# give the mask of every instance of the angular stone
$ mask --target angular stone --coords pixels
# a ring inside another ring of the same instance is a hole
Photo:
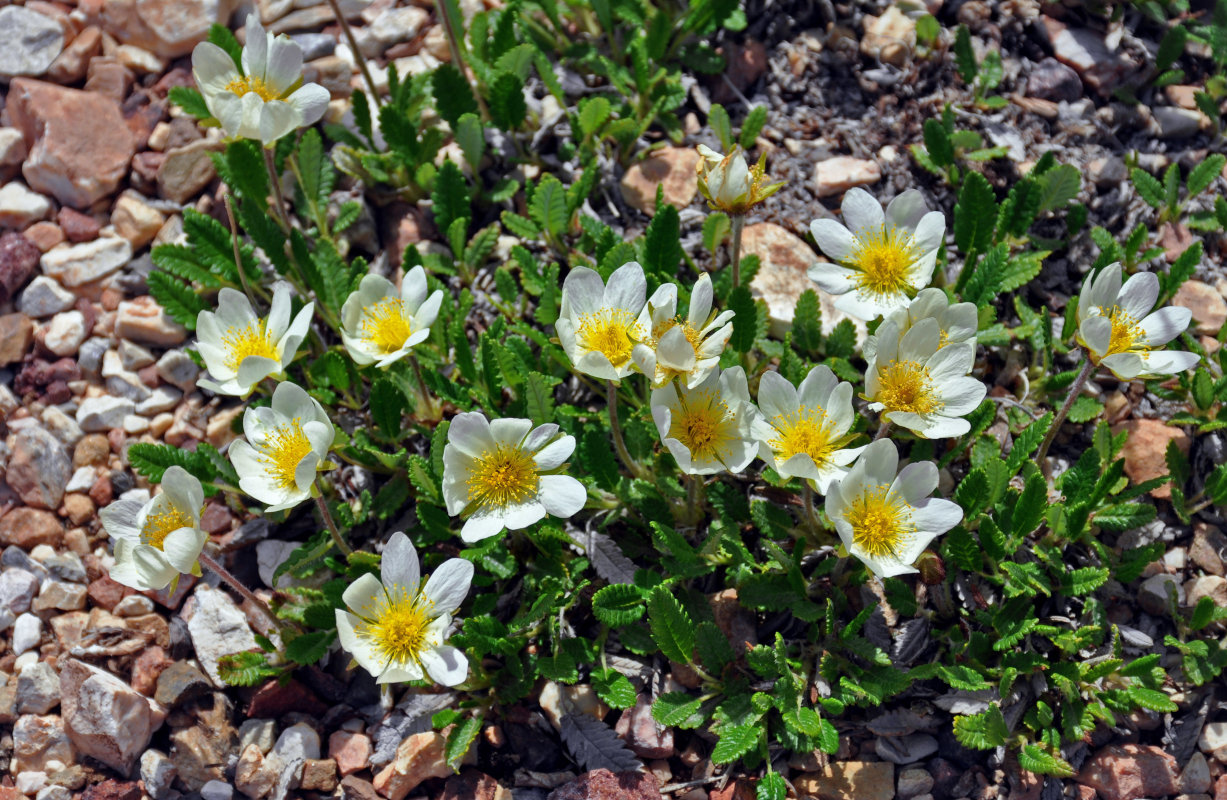
[[[98,237],[100,225],[94,218],[68,207],[62,207],[57,215],[57,221],[69,241],[75,243],[90,241]]]
[[[64,494],[64,488],[72,473],[71,462],[65,448],[51,433],[40,427],[28,427],[17,433],[5,479],[26,504],[35,508],[55,509],[59,507]]]
[[[493,777],[475,769],[466,769],[462,774],[449,777],[438,800],[512,800],[513,796],[511,791],[497,782]]]
[[[891,800],[895,796],[894,765],[888,762],[868,762],[847,761],[831,763],[822,773],[805,773],[792,780],[801,796],[817,796],[822,800],[843,800],[852,796],[860,800]]]
[[[449,776],[453,771],[446,761],[445,750],[446,738],[437,732],[429,731],[408,736],[397,748],[395,758],[376,775],[374,785],[377,791],[389,800],[402,800],[425,779]]]
[[[642,758],[655,759],[670,758],[674,752],[673,729],[658,724],[651,714],[651,700],[640,694],[635,705],[623,711],[616,724],[615,730],[627,743],[631,750]]]
[[[220,149],[219,145],[212,141],[202,139],[187,145],[170,150],[156,172],[159,194],[166,199],[179,203],[186,203],[199,193],[215,178],[217,173],[210,154]]]
[[[1075,69],[1084,83],[1104,96],[1110,94],[1127,74],[1135,70],[1137,66],[1117,51],[1109,50],[1103,35],[1087,28],[1070,28],[1060,21],[1043,14],[1040,18],[1042,23],[1041,32],[1047,35],[1057,60]]]
[[[1108,746],[1097,752],[1085,764],[1076,779],[1078,783],[1095,789],[1102,800],[1137,800],[1144,797],[1158,797],[1177,793],[1178,770],[1175,759],[1158,747],[1132,744]]]
[[[31,188],[53,196],[62,204],[82,209],[112,193],[124,178],[135,149],[135,140],[122,118],[117,102],[96,93],[75,90],[25,78],[12,80],[7,100],[7,108],[15,126],[22,130],[30,153],[23,166],[23,173]]]
[[[897,5],[890,5],[880,17],[866,15],[864,22],[865,34],[860,44],[862,54],[902,68],[910,58],[916,43],[916,25],[914,19],[905,14]]]
[[[165,800],[169,798],[173,783],[178,774],[174,765],[166,755],[157,750],[150,749],[143,753],[140,760],[140,775],[146,791],[153,800]]]
[[[175,58],[189,54],[194,46],[205,39],[212,24],[226,24],[234,10],[234,0],[178,0],[170,4],[163,0],[102,0],[102,18],[105,30],[125,44],[131,44],[154,53],[163,58]]]
[[[614,773],[606,769],[599,769],[587,773],[557,788],[549,794],[547,800],[658,800],[662,797],[658,783],[653,773],[632,771]]]
[[[12,731],[13,747],[10,771],[14,774],[29,771],[44,772],[53,760],[65,765],[76,763],[76,753],[61,717],[53,715],[44,716],[24,715],[18,719]]]
[[[90,61],[102,52],[102,30],[92,25],[80,31],[72,41],[59,55],[47,70],[46,75],[49,80],[62,84],[70,84],[75,83],[86,77]]]
[[[1187,595],[1187,604],[1194,607],[1204,598],[1209,597],[1219,608],[1227,608],[1227,579],[1214,575],[1205,575],[1192,579],[1186,583],[1185,588]]]
[[[42,272],[59,280],[64,286],[74,287],[93,282],[114,272],[127,264],[132,258],[132,249],[127,240],[119,237],[104,237],[89,242],[53,249],[41,257]]]
[[[120,427],[125,417],[135,412],[135,405],[131,400],[108,396],[102,396],[84,399],[80,404],[77,414],[77,422],[85,432],[108,431]]]
[[[275,776],[268,770],[264,769],[264,754],[258,746],[253,743],[243,748],[238,760],[235,771],[235,786],[241,792],[251,798],[263,798],[273,791],[275,783]]]
[[[25,228],[39,221],[47,219],[51,214],[51,203],[46,196],[32,191],[19,181],[12,181],[0,188],[0,227],[20,229]],[[10,6],[0,9],[0,14],[16,7]]]
[[[873,184],[881,180],[881,170],[876,161],[845,156],[838,156],[818,162],[815,167],[815,182],[818,197],[827,197],[841,194],[851,188]]]
[[[31,76],[44,74],[64,47],[64,30],[56,20],[23,6],[7,6],[0,9],[0,76]]]
[[[166,221],[164,215],[150,205],[139,195],[134,192],[124,192],[117,200],[112,210],[111,221],[119,235],[128,240],[134,250],[138,250],[151,242]]]
[[[33,572],[17,567],[6,567],[0,574],[0,615],[8,616],[5,627],[13,622],[15,616],[28,612],[39,586],[39,579]]]
[[[8,232],[0,236],[0,303],[6,302],[17,293],[36,272],[41,254],[36,245],[20,233]]]
[[[85,315],[79,311],[73,310],[58,314],[43,327],[43,343],[53,354],[63,357],[75,355],[88,334]]]
[[[1121,454],[1125,461],[1125,472],[1135,485],[1167,474],[1165,454],[1169,442],[1174,442],[1182,452],[1187,454],[1190,444],[1189,437],[1179,428],[1168,426],[1163,420],[1142,419],[1128,421],[1112,427],[1114,433],[1127,432],[1127,437]],[[1170,498],[1172,488],[1168,482],[1150,492],[1153,497],[1163,499]]]
[[[1187,308],[1192,312],[1196,332],[1203,335],[1216,336],[1227,321],[1227,300],[1214,288],[1200,281],[1190,280],[1183,283],[1172,299],[1172,305]]]
[[[629,168],[620,183],[623,197],[629,205],[649,215],[655,213],[657,187],[663,185],[664,200],[679,208],[685,208],[693,201],[698,191],[696,167],[700,159],[697,149],[686,147],[667,147],[652,152],[648,157]]]
[[[38,662],[23,668],[18,677],[16,699],[17,713],[46,714],[60,704],[61,690],[60,679],[52,666],[45,662]]]
[[[42,638],[42,622],[40,618],[31,613],[22,613],[16,620],[13,625],[11,643],[13,654],[19,656],[39,646]]]
[[[0,314],[0,366],[5,366],[21,361],[29,350],[33,341],[33,324],[29,317],[23,313]]]
[[[256,648],[256,641],[244,615],[226,593],[202,583],[195,590],[197,605],[195,612],[187,623],[198,660],[205,671],[216,685],[225,685],[217,670],[218,661],[224,655]]]
[[[147,746],[153,734],[162,724],[166,714],[161,706],[136,692],[126,683],[107,672],[74,659],[69,659],[61,668],[63,714],[69,735],[78,750],[99,760],[123,774],[130,772],[137,758]]]
[[[207,694],[212,691],[213,685],[201,671],[187,661],[179,661],[164,669],[158,677],[155,698],[157,702],[169,708],[173,708],[193,698]]]
[[[72,611],[85,609],[87,586],[56,580],[48,580],[43,582],[39,596],[32,602],[32,609],[37,612],[52,610]]]
[[[190,790],[197,791],[210,780],[223,779],[225,774],[223,767],[230,755],[231,742],[224,738],[212,736],[200,724],[187,728],[182,728],[173,732],[170,737],[171,743],[170,757],[178,773],[180,781]]]
[[[1027,78],[1027,96],[1057,102],[1075,102],[1081,99],[1083,95],[1082,83],[1076,71],[1070,67],[1053,58],[1049,57],[1043,59],[1034,66]]]
[[[1205,756],[1199,752],[1194,752],[1181,772],[1178,778],[1178,787],[1180,792],[1184,794],[1201,794],[1211,791],[1212,781],[1209,766]]]
[[[20,311],[33,318],[41,318],[53,315],[71,308],[77,302],[74,294],[61,286],[55,279],[40,274],[22,291],[17,304]]]
[[[187,337],[186,329],[173,320],[152,297],[147,295],[120,303],[115,324],[115,334],[134,342],[161,347],[172,347],[185,341]]]
[[[827,335],[844,319],[851,319],[856,329],[858,343],[863,342],[866,335],[865,322],[835,309],[833,297],[817,287],[808,276],[808,268],[822,261],[804,241],[784,227],[771,223],[759,223],[746,226],[743,232],[743,253],[757,255],[760,259],[760,267],[750,285],[753,295],[764,300],[768,307],[771,335],[780,339],[791,329],[797,302],[803,292],[811,289],[818,293],[820,304],[822,333]]]
[[[331,792],[335,789],[338,783],[336,763],[330,759],[306,759],[303,764],[302,775],[300,782],[300,788],[306,791]]]
[[[347,776],[365,769],[368,765],[372,751],[372,744],[369,736],[363,733],[340,730],[330,734],[328,754],[330,758],[334,760],[341,775]]]

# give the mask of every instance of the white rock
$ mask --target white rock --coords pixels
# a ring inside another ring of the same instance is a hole
[[[21,6],[8,6],[0,10],[0,76],[34,76],[43,74],[64,48],[64,31],[58,22],[51,17]]]
[[[423,9],[413,6],[397,8],[387,8],[368,25],[355,32],[355,37],[362,52],[368,57],[380,56],[391,44],[410,40],[416,35],[421,27],[429,18],[429,14]]]
[[[52,784],[45,787],[37,793],[34,800],[74,800],[73,795],[67,787]]]
[[[92,241],[70,246],[59,246],[42,255],[40,264],[44,273],[58,279],[64,286],[74,287],[95,281],[116,271],[128,263],[132,255],[132,246],[127,240],[119,237],[109,236],[96,239]]]
[[[47,776],[45,772],[39,771],[25,771],[17,774],[14,785],[18,792],[27,796],[34,795],[44,788],[47,784]]]
[[[108,349],[103,355],[100,374],[104,378],[108,378],[117,375],[125,375],[128,371],[123,364],[122,359],[117,351]]]
[[[148,73],[161,73],[165,68],[164,62],[154,54],[141,48],[131,45],[121,45],[116,50],[116,56],[122,64],[139,74]]]
[[[123,774],[130,772],[137,758],[147,746],[152,736],[165,719],[165,710],[157,703],[137,693],[125,682],[107,672],[74,659],[70,659],[61,665],[62,699],[62,714],[71,740],[79,751],[99,760]]]
[[[290,554],[298,547],[299,543],[279,540],[265,540],[257,543],[256,547],[258,575],[266,586],[273,588],[273,576],[278,566],[288,558]],[[293,576],[287,574],[282,576],[278,582],[280,588],[290,585]]]
[[[135,404],[128,399],[106,396],[83,399],[77,413],[77,422],[85,432],[104,432],[121,426],[124,418],[135,411]]]
[[[194,390],[200,369],[192,359],[183,350],[173,349],[164,353],[157,363],[157,372],[160,378],[187,393]]]
[[[21,165],[28,153],[23,134],[16,128],[0,128],[0,166],[12,167]]]
[[[133,594],[122,599],[112,610],[113,614],[120,617],[125,617],[140,616],[145,614],[152,613],[155,609],[153,601],[143,595]]]
[[[84,433],[75,420],[71,417],[59,406],[48,406],[43,412],[41,419],[45,428],[57,439],[67,445],[73,445],[83,437]]]
[[[134,371],[154,363],[156,359],[150,351],[143,347],[127,340],[121,340],[118,346],[118,355],[122,366],[124,370]]]
[[[183,395],[182,390],[169,386],[159,386],[153,389],[149,397],[137,404],[136,409],[137,413],[146,416],[153,416],[164,411],[169,411],[176,407]]]
[[[1199,111],[1170,106],[1158,106],[1151,109],[1159,138],[1166,139],[1173,139],[1186,138],[1196,135],[1200,129],[1203,115]]]
[[[63,357],[75,355],[87,335],[85,318],[83,312],[73,310],[59,313],[44,327],[44,343],[48,350],[57,355]]]
[[[47,219],[51,212],[51,203],[48,198],[31,190],[21,182],[13,181],[0,188],[0,226],[12,228],[24,228],[36,222]],[[1,14],[8,9],[0,9]]]
[[[13,567],[8,567],[0,575],[0,607],[6,608],[16,615],[22,614],[28,611],[39,586],[39,580],[34,574],[24,569]]]
[[[1212,754],[1220,760],[1227,759],[1227,721],[1207,722],[1203,728],[1198,743],[1199,749],[1204,753]]]
[[[108,377],[106,382],[107,390],[110,395],[128,400],[135,404],[142,402],[150,398],[152,391],[135,373],[124,372],[120,374]]]
[[[58,716],[22,715],[12,729],[13,749],[11,772],[18,774],[28,771],[45,771],[55,762],[64,765],[76,763],[73,745],[66,734],[63,720]]]
[[[1194,752],[1180,774],[1177,785],[1181,793],[1185,795],[1195,795],[1209,792],[1212,784],[1212,779],[1206,757],[1200,752]]]
[[[60,313],[72,307],[76,300],[76,294],[68,291],[55,280],[44,275],[38,275],[26,288],[17,299],[17,310],[29,317],[37,319]]]
[[[275,800],[288,797],[291,791],[298,788],[305,759],[318,759],[320,755],[320,740],[315,730],[305,723],[297,723],[283,731],[273,748],[265,760],[263,769],[276,776],[276,783],[271,796]]]
[[[234,791],[230,784],[216,780],[209,780],[200,790],[200,795],[203,800],[229,800],[233,797]]]
[[[16,692],[16,704],[18,713],[46,714],[60,704],[61,687],[59,677],[54,668],[46,662],[39,662],[25,668],[19,673]]]
[[[76,469],[65,488],[65,493],[80,492],[86,492],[93,486],[97,479],[97,473],[95,467],[91,466],[83,466]]]
[[[131,414],[124,417],[121,427],[126,433],[138,435],[148,430],[150,426],[149,419],[135,414]]]
[[[153,800],[166,800],[170,797],[173,783],[177,775],[177,770],[172,761],[164,754],[158,750],[150,749],[143,753],[140,760],[140,775],[146,791]]]
[[[17,657],[13,664],[14,672],[19,673],[28,666],[38,663],[40,659],[40,653],[36,650],[30,650]]]
[[[240,752],[248,746],[253,744],[257,745],[263,754],[267,754],[274,746],[276,739],[276,724],[274,719],[246,719],[240,726],[238,731]]]
[[[844,156],[838,156],[818,162],[815,168],[815,180],[818,197],[838,195],[853,187],[875,184],[881,177],[880,167],[875,161]]]
[[[196,608],[187,623],[197,657],[202,667],[216,685],[220,686],[225,684],[217,670],[218,660],[225,655],[258,647],[256,641],[244,615],[227,594],[200,582],[195,591]]]
[[[1178,605],[1185,605],[1185,591],[1179,580],[1173,575],[1161,573],[1152,576],[1143,581],[1139,588],[1138,601],[1142,608],[1149,613],[1159,616],[1167,614],[1170,608],[1169,599],[1169,586],[1174,589]]]
[[[31,650],[39,645],[42,635],[42,620],[33,614],[26,612],[18,616],[13,626],[12,642],[11,642],[13,653],[18,656]]]

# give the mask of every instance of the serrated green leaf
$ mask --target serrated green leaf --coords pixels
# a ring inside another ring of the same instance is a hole
[[[636,586],[629,584],[611,584],[600,589],[593,595],[592,606],[595,616],[603,623],[612,627],[617,627],[630,624],[642,618],[645,609],[643,592]]]
[[[734,762],[746,754],[758,743],[761,732],[760,726],[756,724],[725,727],[720,732],[720,739],[712,750],[711,757],[712,762],[716,764],[726,764]]]
[[[650,594],[647,606],[652,637],[666,657],[677,663],[686,664],[691,661],[694,648],[695,630],[690,618],[668,586],[659,584]]]
[[[735,314],[733,321],[733,331],[730,341],[731,346],[739,353],[746,353],[753,347],[758,333],[758,308],[747,286],[743,285],[734,288],[730,296],[728,306]]]
[[[953,728],[956,739],[966,747],[981,750],[993,749],[1004,744],[1009,735],[1009,731],[999,706],[993,705],[980,714],[965,716],[961,715],[954,717]]]
[[[468,752],[481,729],[483,718],[479,716],[471,716],[455,726],[448,735],[445,746],[445,759],[447,763],[453,770],[457,769],[464,757]]]

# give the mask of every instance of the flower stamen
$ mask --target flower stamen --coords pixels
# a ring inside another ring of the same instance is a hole
[[[823,409],[801,406],[794,414],[778,415],[771,422],[779,434],[767,443],[781,462],[800,454],[809,455],[818,467],[828,462],[831,455],[846,441],[835,437],[829,418]]]
[[[867,489],[858,497],[850,503],[845,513],[845,518],[853,530],[852,542],[872,558],[892,557],[899,559],[914,530],[910,505],[898,498],[888,498],[889,486],[880,485]]]
[[[141,543],[163,551],[165,538],[175,531],[185,527],[190,528],[195,524],[191,516],[180,509],[173,506],[162,512],[147,514],[140,535]]]
[[[279,94],[262,79],[255,76],[241,76],[233,79],[225,86],[225,90],[241,97],[249,93],[256,93],[265,103],[279,98]]]
[[[430,644],[427,639],[429,627],[434,617],[434,603],[422,593],[412,595],[403,587],[395,587],[384,592],[375,602],[374,607],[368,606],[361,610],[367,625],[356,630],[357,635],[368,640],[386,660],[394,664],[417,663],[423,650]]]
[[[295,489],[297,485],[296,471],[298,466],[313,450],[312,444],[303,430],[301,418],[295,418],[290,422],[274,429],[268,434],[261,458],[267,465],[267,470],[277,486],[282,489]]]
[[[539,481],[538,471],[532,455],[519,447],[499,444],[478,459],[467,482],[471,496],[478,507],[499,508],[526,500],[537,493]]]
[[[907,412],[923,415],[935,413],[941,410],[944,405],[930,375],[928,368],[915,361],[900,361],[896,360],[879,369],[880,388],[876,399],[883,405],[886,411]]]
[[[237,371],[242,362],[249,357],[261,357],[280,362],[280,355],[267,330],[265,321],[261,320],[242,327],[231,327],[221,338],[222,347],[227,351],[226,366],[232,370]]]
[[[727,404],[719,400],[713,393],[707,391],[690,395],[688,400],[683,400],[679,412],[671,418],[668,436],[682,443],[691,453],[695,459],[719,459],[716,450],[734,438],[733,417]]]
[[[1109,346],[1103,356],[1131,352],[1149,352],[1151,348],[1137,343],[1146,336],[1137,319],[1118,306],[1100,307],[1100,311],[1103,315],[1108,317],[1111,324],[1111,336]]]
[[[861,292],[877,297],[907,293],[910,288],[908,274],[917,256],[913,235],[894,227],[884,225],[876,228],[862,229],[856,236],[856,245],[850,257],[851,264],[857,271],[855,279]]]
[[[641,332],[631,313],[623,309],[609,308],[581,315],[576,335],[581,347],[589,351],[602,353],[616,369],[631,360],[634,344],[641,339]]]
[[[385,297],[365,310],[360,326],[363,336],[378,348],[384,354],[392,353],[402,348],[413,332],[411,316],[407,313],[403,299],[392,297]]]

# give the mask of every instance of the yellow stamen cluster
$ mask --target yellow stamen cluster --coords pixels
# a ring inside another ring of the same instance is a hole
[[[402,587],[393,587],[378,598],[374,606],[362,609],[362,615],[368,624],[356,630],[357,635],[368,640],[388,662],[398,664],[418,662],[421,653],[427,646],[427,632],[433,617],[433,603],[421,593],[412,596]]]
[[[194,521],[190,515],[176,507],[172,506],[157,513],[151,513],[146,516],[140,535],[140,543],[162,550],[166,538],[173,532],[182,528],[194,526]]]
[[[1100,311],[1109,318],[1111,325],[1111,336],[1108,349],[1103,356],[1129,352],[1146,352],[1152,348],[1137,344],[1144,336],[1144,332],[1137,320],[1118,306],[1101,307]]]
[[[874,559],[889,556],[899,558],[913,531],[911,508],[902,498],[888,498],[889,486],[880,485],[867,489],[850,503],[845,513],[845,518],[853,530],[853,543]]]
[[[850,257],[850,263],[858,272],[855,278],[861,291],[874,296],[885,296],[909,291],[908,275],[916,256],[915,247],[912,235],[893,227],[884,225],[877,228],[866,229],[857,233],[855,249]]]
[[[302,427],[302,419],[296,418],[287,424],[278,427],[268,434],[260,459],[267,465],[266,469],[278,487],[284,489],[293,489],[297,487],[296,472],[298,466],[312,450],[312,446]]]
[[[835,437],[829,418],[823,409],[802,406],[793,414],[776,416],[771,422],[778,432],[777,437],[769,441],[769,445],[781,462],[800,454],[808,454],[819,467],[829,461],[831,455],[848,437]]]
[[[668,436],[682,443],[691,453],[695,459],[719,459],[718,450],[735,436],[733,417],[727,405],[710,392],[702,392],[691,396],[671,418]]]
[[[279,99],[278,93],[264,81],[260,78],[255,76],[241,76],[233,79],[226,85],[225,90],[241,97],[249,93],[255,93],[266,102]]]
[[[667,320],[653,327],[651,346],[656,347],[664,334],[676,327],[681,326],[683,334],[687,341],[697,353],[702,342],[702,333],[679,315],[674,318]]]
[[[630,312],[623,309],[611,308],[580,315],[577,339],[582,349],[603,353],[614,367],[620,367],[630,360],[634,345],[642,336],[640,329]]]
[[[237,371],[243,360],[249,357],[262,357],[280,361],[280,356],[275,343],[271,340],[264,321],[256,321],[244,327],[232,327],[223,334],[221,342],[227,353],[226,364],[229,369]]]
[[[887,411],[908,412],[924,415],[939,411],[944,405],[931,378],[928,368],[914,361],[896,361],[879,368],[879,377],[880,389],[875,399],[883,404]]]
[[[362,336],[373,344],[383,353],[387,354],[399,350],[413,333],[411,316],[408,312],[402,299],[391,297],[385,297],[365,310],[361,325]]]
[[[532,455],[519,447],[500,444],[480,457],[473,466],[467,483],[471,500],[479,507],[498,508],[525,501],[537,493],[539,478],[537,467]]]

